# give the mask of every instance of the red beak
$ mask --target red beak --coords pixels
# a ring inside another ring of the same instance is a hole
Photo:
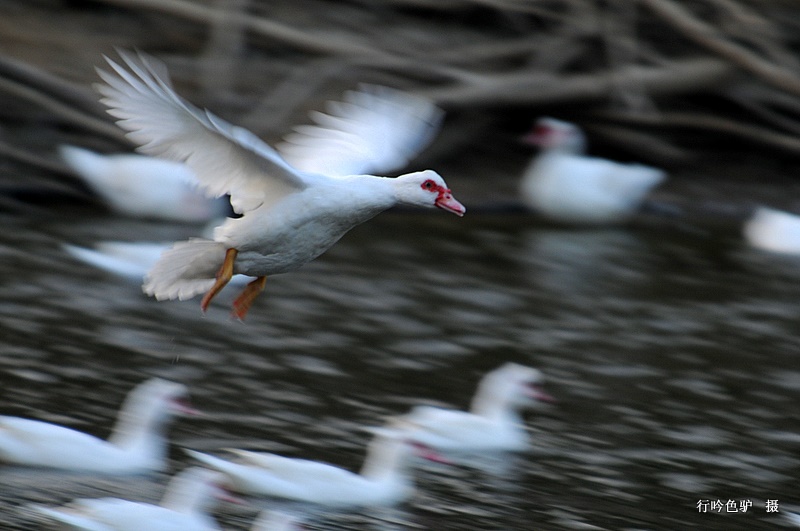
[[[453,196],[448,189],[446,193],[441,193],[435,202],[435,206],[439,208],[457,215],[461,217],[465,214],[466,208],[458,201]]]
[[[547,146],[551,140],[550,139],[552,132],[551,128],[544,125],[536,125],[535,127],[520,139],[523,143],[541,148]]]
[[[529,396],[534,399],[540,401],[551,403],[557,402],[557,400],[551,395],[547,393],[539,386],[534,384],[530,386],[529,392]]]
[[[424,444],[415,442],[413,445],[416,455],[430,461],[442,464],[454,464],[450,460],[445,457],[438,452]]]
[[[185,416],[202,416],[202,412],[194,408],[188,398],[182,397],[178,397],[173,399],[173,406],[178,413]]]

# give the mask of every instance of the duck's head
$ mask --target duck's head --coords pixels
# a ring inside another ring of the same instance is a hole
[[[191,404],[188,388],[182,384],[168,381],[157,378],[153,378],[141,384],[130,393],[122,410],[121,418],[138,423],[151,423],[160,424],[175,416],[195,416],[201,414]]]
[[[529,133],[521,139],[526,143],[547,150],[554,150],[572,153],[580,153],[584,152],[586,145],[586,140],[584,135],[580,128],[574,124],[548,117],[544,117],[537,120]]]
[[[451,191],[442,177],[436,172],[431,169],[398,176],[395,180],[395,186],[398,202],[407,205],[425,207],[436,207],[455,214],[462,217],[466,211],[465,207],[453,197]]]
[[[173,477],[168,486],[161,505],[176,511],[211,511],[221,501],[242,505],[246,503],[230,491],[230,483],[225,474],[200,467],[190,467]]]
[[[543,390],[544,377],[539,370],[514,363],[508,362],[485,376],[480,385],[485,395],[493,396],[497,400],[503,401],[518,407],[529,405],[534,402],[555,402],[554,398]]]

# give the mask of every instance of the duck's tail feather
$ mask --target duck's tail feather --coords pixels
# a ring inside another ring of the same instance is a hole
[[[209,290],[214,284],[216,274],[224,260],[226,249],[223,243],[205,239],[193,239],[183,242],[179,242],[163,253],[157,262],[145,277],[143,289],[146,294],[153,296],[158,300],[175,299],[185,300]]]

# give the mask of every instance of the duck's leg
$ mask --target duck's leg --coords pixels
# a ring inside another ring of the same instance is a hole
[[[263,290],[266,282],[266,276],[259,276],[248,284],[239,296],[237,297],[233,303],[233,315],[242,321],[253,303],[253,302]]]
[[[234,263],[239,250],[230,247],[226,252],[224,260],[219,270],[216,275],[216,281],[210,290],[206,293],[201,302],[201,308],[203,312],[205,312],[212,299],[225,287],[232,277],[233,273]]]

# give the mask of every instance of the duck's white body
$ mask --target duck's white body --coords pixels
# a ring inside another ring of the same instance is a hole
[[[800,254],[800,216],[786,212],[760,206],[743,226],[743,234],[746,240],[751,246],[766,251],[785,254]]]
[[[135,154],[125,154],[105,155],[73,146],[64,145],[59,148],[64,161],[114,211],[127,216],[193,222],[200,222],[224,215],[227,209],[225,201],[207,198],[198,188],[193,172],[183,163]]]
[[[144,290],[158,299],[185,299],[208,290],[202,308],[224,286],[231,272],[257,277],[258,284],[234,303],[244,308],[236,314],[242,318],[266,276],[295,270],[323,253],[351,229],[396,204],[441,208],[462,216],[465,210],[452,196],[443,179],[432,169],[391,178],[363,174],[371,168],[405,162],[421,148],[419,142],[409,144],[408,138],[430,137],[441,113],[431,104],[393,91],[350,101],[335,107],[335,115],[317,115],[318,125],[297,131],[284,149],[294,166],[249,131],[230,124],[185,102],[172,90],[163,65],[151,59],[120,54],[128,69],[108,60],[114,73],[99,71],[106,84],[98,86],[105,103],[132,140],[146,153],[186,162],[209,195],[230,194],[232,208],[243,216],[227,221],[215,231],[213,240],[197,239],[180,243],[164,254],[145,280]],[[360,127],[357,122],[365,116],[382,115],[372,100],[384,98],[397,102],[408,100],[415,104],[392,104],[385,108],[406,112],[402,121],[383,117],[379,126]],[[395,134],[392,125],[420,132],[416,134]],[[323,153],[324,162],[309,163],[313,152]],[[353,112],[363,105],[372,105],[371,112]],[[317,173],[320,168],[329,170],[330,174]]]
[[[167,424],[174,415],[193,412],[183,402],[189,394],[183,385],[156,379],[141,384],[129,394],[119,413],[117,422],[108,440],[103,440],[88,434],[47,422],[7,416],[0,417],[0,461],[19,465],[45,467],[76,471],[110,474],[133,474],[164,469],[167,443],[164,433]]]
[[[272,454],[238,450],[234,452],[242,462],[234,462],[193,451],[187,452],[206,465],[227,475],[233,490],[251,494],[272,496],[331,506],[369,506],[392,505],[407,499],[413,492],[413,483],[410,476],[409,462],[414,450],[406,433],[399,430],[385,430],[377,435],[368,448],[367,457],[359,474],[324,463],[301,459],[288,458]],[[436,459],[428,454],[428,458]]]
[[[471,451],[500,450],[517,451],[529,447],[529,437],[519,410],[537,400],[552,401],[551,397],[538,388],[544,379],[538,370],[511,363],[508,363],[486,375],[481,381],[469,412],[428,406],[416,406],[405,418],[418,428],[412,435],[414,440],[440,450]]]
[[[171,481],[160,504],[156,505],[114,498],[90,499],[79,499],[63,507],[51,508],[38,506],[34,508],[39,512],[71,529],[96,531],[217,531],[221,529],[207,512],[216,502],[215,498],[224,494],[219,484],[220,474],[204,469],[194,468],[183,471]]]
[[[648,193],[665,179],[665,173],[659,169],[637,164],[625,164],[584,155],[585,139],[582,132],[572,124],[544,117],[538,121],[533,134],[529,136],[530,142],[540,146],[541,152],[531,163],[525,172],[520,185],[520,192],[524,202],[541,215],[553,221],[580,224],[598,224],[615,223],[627,220],[635,213]]]

